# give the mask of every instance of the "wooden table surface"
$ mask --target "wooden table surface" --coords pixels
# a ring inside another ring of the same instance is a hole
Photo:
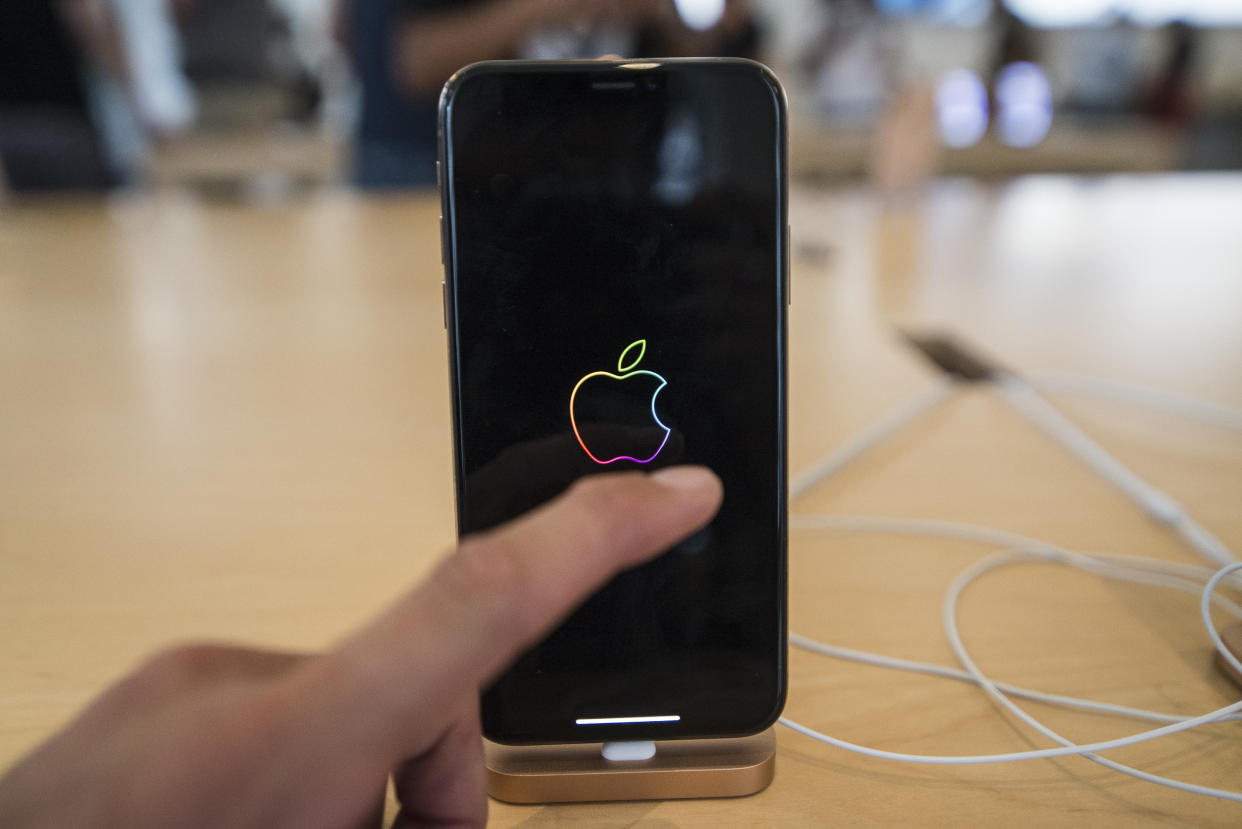
[[[276,207],[212,204],[173,194],[104,203],[38,203],[0,212],[0,768],[37,744],[145,653],[169,641],[209,638],[300,648],[325,647],[398,595],[453,541],[449,408],[434,197],[373,201],[335,192]],[[1101,178],[1034,177],[996,185],[944,180],[916,199],[886,204],[864,189],[794,190],[794,302],[791,314],[791,465],[796,472],[932,381],[935,374],[893,336],[895,326],[951,330],[1017,370],[1071,370],[1242,406],[1242,175]],[[762,794],[743,800],[493,808],[493,826],[642,826],[1239,825],[1242,806],[1180,793],[1124,777],[1080,758],[961,768],[909,766],[851,755],[780,729],[777,780]],[[792,504],[792,511],[952,519],[1014,530],[1074,547],[1197,562],[1194,554],[986,391],[968,390]],[[1240,691],[1215,673],[1193,597],[1030,563],[995,572],[965,594],[962,633],[980,665],[996,678],[1041,689],[1190,714],[1235,701]],[[961,542],[799,530],[791,535],[791,628],[851,648],[950,664],[938,610],[947,582],[990,549]],[[788,715],[852,742],[914,753],[987,753],[1046,745],[967,685],[832,660],[792,651]],[[1228,545],[1242,551],[1242,435],[1113,403],[1060,397],[1064,411],[1138,472],[1176,497]],[[1116,760],[1201,784],[1242,790],[1242,735],[1233,723],[1111,753]],[[1050,725],[1083,742],[1142,730],[1140,723],[1031,705]]]

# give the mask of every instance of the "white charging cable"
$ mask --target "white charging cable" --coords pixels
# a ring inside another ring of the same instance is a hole
[[[882,416],[855,438],[817,461],[789,483],[789,498],[795,498],[837,472],[871,448],[942,402],[958,387],[958,383],[949,379],[943,379],[934,383]]]
[[[1170,496],[1144,481],[1074,425],[1032,387],[1015,374],[1001,372],[992,383],[998,392],[1012,407],[1068,449],[1102,477],[1133,500],[1150,517],[1170,527],[1203,556],[1218,567],[1223,567],[1237,560],[1222,543],[1196,521]]]
[[[1236,719],[1237,712],[1242,711],[1242,700],[1196,717],[1182,718],[1168,725],[1119,738],[1087,744],[1075,744],[1052,730],[1008,699],[1002,688],[985,675],[969,657],[956,625],[956,605],[962,593],[968,585],[986,573],[1003,565],[1032,560],[1068,562],[1042,553],[1006,551],[986,558],[964,571],[954,582],[946,596],[943,617],[951,647],[971,678],[995,700],[1024,722],[1059,743],[1063,747],[1004,753],[976,755],[928,755],[893,752],[860,745],[830,736],[785,717],[779,719],[782,724],[805,735],[834,746],[875,758],[934,765],[964,765],[1009,762],[1080,755],[1120,772],[1146,781],[1196,794],[1242,802],[1242,793],[1209,787],[1152,774],[1099,756],[1098,752],[1136,744],[1225,719]],[[1242,561],[1222,569],[1214,575],[1203,590],[1201,609],[1205,626],[1218,649],[1231,664],[1239,662],[1221,641],[1212,624],[1210,612],[1212,596],[1221,579],[1242,567]],[[1129,713],[1123,707],[1100,703],[1094,704],[1112,713]],[[857,660],[871,662],[871,658]]]
[[[945,599],[942,611],[942,621],[951,646],[960,663],[972,674],[978,684],[993,700],[1029,726],[1064,746],[1082,748],[1053,730],[1020,707],[1001,692],[990,679],[983,674],[969,655],[961,638],[956,619],[957,602],[967,586],[985,573],[1004,565],[1019,561],[1040,560],[1045,556],[1011,552],[991,556],[967,569],[951,585]],[[1134,777],[1162,785],[1194,793],[1242,802],[1242,793],[1208,787],[1157,775],[1119,763],[1094,753],[1083,752],[1083,756],[1097,763]],[[1203,604],[1208,608],[1203,617],[1203,622],[1210,635],[1215,634],[1208,601]],[[1242,709],[1242,701],[1220,709],[1216,713],[1232,712]],[[1209,582],[1203,591],[1208,600],[1213,594],[1216,582]],[[1232,572],[1242,566],[1235,564],[1222,569],[1222,573]],[[1192,727],[1193,718],[1181,724],[1187,728]],[[1228,657],[1232,656],[1222,644],[1222,653]],[[1154,735],[1142,739],[1152,739]]]
[[[968,568],[949,586],[941,617],[949,642],[965,671],[829,646],[796,634],[790,634],[791,643],[817,652],[876,665],[970,681],[982,688],[993,700],[1034,729],[1062,745],[1058,748],[983,755],[917,755],[871,748],[835,738],[783,717],[780,722],[793,730],[836,747],[883,759],[942,765],[958,765],[1003,762],[1080,755],[1127,775],[1192,793],[1242,802],[1242,792],[1217,789],[1160,776],[1098,756],[1097,752],[1135,744],[1218,721],[1238,719],[1242,701],[1196,717],[1185,717],[1024,689],[993,682],[970,658],[956,625],[956,604],[965,588],[990,570],[1020,561],[1043,561],[1073,566],[1103,576],[1201,593],[1201,618],[1211,640],[1224,660],[1242,672],[1242,662],[1227,649],[1212,623],[1211,610],[1213,603],[1238,618],[1242,608],[1215,593],[1220,582],[1242,568],[1227,548],[1194,521],[1170,498],[1141,480],[1069,422],[1031,387],[1012,375],[1002,374],[994,381],[1000,393],[1017,409],[1165,524],[1169,524],[1205,557],[1227,565],[1210,575],[1202,568],[1132,556],[1083,555],[1042,541],[984,527],[946,522],[858,518],[839,516],[793,516],[793,527],[951,537],[1005,548]],[[1029,714],[1010,699],[1009,694],[1088,710],[1166,722],[1165,726],[1108,741],[1076,745]],[[791,497],[796,497],[944,399],[955,384],[945,381],[897,408],[860,436],[818,463],[791,484]],[[1158,405],[1159,393],[1142,388],[1141,404],[1178,413],[1193,411],[1215,424],[1242,428],[1242,413],[1178,397],[1169,405]],[[1120,398],[1127,387],[1122,384],[1110,384],[1108,397]]]
[[[1242,412],[1217,404],[1144,386],[1107,379],[1060,372],[1043,371],[1027,374],[1026,378],[1031,385],[1044,392],[1091,397],[1143,408],[1193,419],[1217,426],[1242,431]]]
[[[803,514],[791,517],[791,528],[798,529],[943,537],[1011,549],[1022,549],[1045,555],[1048,560],[1064,563],[1111,579],[1160,586],[1200,595],[1204,584],[1214,573],[1208,568],[1135,556],[1113,555],[1082,555],[1018,534],[975,525],[945,521]],[[969,672],[944,666],[867,653],[826,644],[792,632],[789,639],[797,647],[837,658],[883,667],[972,682],[974,678]],[[1180,722],[1190,718],[1069,696],[1051,694],[1001,683],[996,684],[1005,693],[1035,701],[1158,722]],[[1213,604],[1242,622],[1242,607],[1219,594],[1213,594]]]

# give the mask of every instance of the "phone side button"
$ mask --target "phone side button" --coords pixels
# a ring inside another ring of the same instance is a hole
[[[444,328],[447,329],[447,294],[446,281],[442,280],[441,284],[442,288],[442,315]]]
[[[442,214],[439,217],[439,230],[441,265],[445,264],[445,233],[444,218]]]
[[[785,286],[787,301],[787,305],[792,305],[791,274],[791,226],[787,223],[785,230],[784,259],[784,268]]]

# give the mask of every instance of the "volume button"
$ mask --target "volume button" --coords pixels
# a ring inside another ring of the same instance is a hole
[[[785,228],[784,261],[784,274],[787,305],[792,305],[791,264],[791,226],[787,223]]]
[[[444,219],[443,215],[439,215],[439,222],[440,251],[441,259],[441,265],[445,264],[445,246],[446,248]]]
[[[446,281],[442,280],[441,284],[442,288],[442,312],[444,329],[447,329],[447,294]]]

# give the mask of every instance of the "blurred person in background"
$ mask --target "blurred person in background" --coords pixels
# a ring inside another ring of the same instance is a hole
[[[272,8],[283,20],[289,39],[288,47],[295,74],[292,85],[292,99],[288,116],[293,122],[334,131],[349,124],[351,117],[352,91],[349,69],[333,31],[333,12],[336,0],[268,0]]]
[[[1038,64],[1040,60],[1040,47],[1037,34],[1025,21],[1006,7],[1003,3],[998,3],[996,9],[998,34],[996,43],[990,59],[986,77],[990,95],[989,111],[994,113],[998,111],[1000,103],[997,99],[996,90],[997,80],[1008,67],[1020,63]]]
[[[1138,104],[1137,96],[1142,68],[1141,40],[1142,30],[1127,16],[1115,15],[1108,23],[1080,30],[1074,40],[1075,46],[1069,57],[1070,70],[1065,76],[1067,109],[1086,115],[1119,116],[1133,112]]]
[[[1163,124],[1180,129],[1186,129],[1191,125],[1197,108],[1193,89],[1194,69],[1198,51],[1198,40],[1195,30],[1184,22],[1174,22],[1164,27],[1162,32],[1167,51],[1163,64],[1145,95],[1142,108],[1145,114]]]
[[[440,88],[459,67],[481,60],[512,58],[593,58],[608,54],[624,56],[752,55],[758,38],[748,0],[726,0],[711,20],[688,13],[714,4],[667,0],[341,0],[339,27],[362,88],[354,160],[354,183],[363,188],[380,189],[435,186],[437,105]]]
[[[89,62],[81,39],[82,31],[71,22],[74,9],[44,0],[3,0],[0,4],[0,164],[7,187],[17,191],[102,190],[114,185],[118,179],[108,163],[101,137],[92,118],[84,76]]]
[[[180,68],[179,42],[173,19],[174,7],[169,0],[5,0],[0,3],[0,161],[12,191],[100,190],[137,183],[150,150],[150,140],[180,134],[194,122],[194,95]]]
[[[150,139],[178,134],[192,123],[194,112],[193,94],[180,70],[178,44],[171,4],[162,0],[4,0],[0,5],[0,158],[9,187],[16,191],[101,190],[137,182],[150,147]]]
[[[873,0],[820,0],[816,18],[810,24],[820,32],[802,58],[803,70],[810,76],[817,110],[838,126],[867,127],[879,117],[897,84],[898,55],[893,43],[893,32],[888,20],[878,13]]]
[[[107,60],[93,61],[89,81],[95,118],[102,132],[112,165],[124,184],[133,185],[139,181],[154,141],[170,140],[186,132],[193,124],[196,113],[195,95],[181,68],[181,45],[174,15],[190,8],[195,0],[72,0],[76,4],[96,7],[95,16],[101,19],[107,37],[113,41]]]

